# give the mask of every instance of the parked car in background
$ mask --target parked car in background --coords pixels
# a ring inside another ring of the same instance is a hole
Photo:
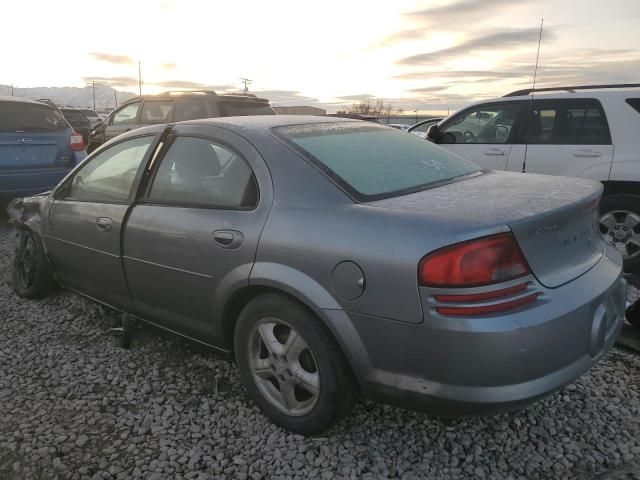
[[[34,194],[51,189],[85,156],[82,138],[55,109],[41,102],[0,95],[0,197],[5,200],[20,196]]]
[[[52,108],[62,115],[62,113],[58,105],[50,99],[44,98],[40,99],[35,100],[50,106]]]
[[[29,298],[46,296],[54,281],[131,315],[234,355],[246,391],[273,422],[299,434],[318,434],[347,412],[358,395],[442,415],[486,414],[519,408],[564,386],[596,364],[613,344],[621,327],[627,298],[621,256],[597,232],[597,206],[603,187],[591,180],[489,171],[415,136],[369,122],[308,116],[256,116],[197,120],[133,130],[107,143],[47,195],[14,201],[8,208],[19,231],[12,286],[18,295]]]
[[[91,130],[90,122],[80,109],[67,106],[60,106],[60,111],[69,124],[73,127],[75,131],[81,134],[83,139],[84,145],[88,145],[89,134]]]
[[[625,260],[625,271],[636,272],[640,270],[640,90],[640,84],[626,85],[585,86],[516,91],[501,98],[477,103],[458,112],[430,130],[429,138],[444,147],[489,169],[579,177],[601,181],[604,186],[604,194],[600,207],[600,230],[621,253]]]
[[[437,124],[442,121],[445,117],[435,117],[417,123],[413,125],[408,128],[408,132],[418,136],[425,139],[427,138],[427,132],[429,128],[433,125]]]
[[[101,123],[102,119],[95,110],[88,108],[82,108],[80,110],[89,121],[90,123],[90,128],[92,129],[95,127],[100,123]]]
[[[105,142],[127,131],[144,126],[156,124],[194,119],[234,116],[261,115],[275,115],[275,111],[271,107],[267,99],[259,98],[251,94],[219,95],[212,91],[177,91],[154,95],[136,97],[125,102],[107,116],[91,133],[88,149],[89,154]]]

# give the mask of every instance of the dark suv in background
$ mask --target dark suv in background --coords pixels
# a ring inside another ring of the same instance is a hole
[[[219,95],[212,91],[176,91],[153,95],[136,97],[127,101],[108,115],[91,133],[89,138],[87,152],[91,152],[107,141],[123,133],[133,129],[149,125],[176,122],[187,120],[218,117],[260,115],[276,115],[275,111],[271,107],[267,99],[259,98],[251,94],[231,94]]]
[[[89,119],[84,114],[81,109],[67,106],[60,106],[59,110],[69,124],[73,127],[75,131],[81,134],[85,145],[87,145],[90,131],[91,131],[91,124]]]

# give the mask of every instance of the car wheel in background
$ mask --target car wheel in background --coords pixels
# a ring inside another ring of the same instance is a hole
[[[600,207],[600,230],[607,240],[622,254],[624,261],[624,271],[631,273],[640,272],[640,196],[625,194],[617,194],[603,197]]]
[[[344,357],[335,341],[321,323],[308,309],[286,296],[274,293],[262,295],[253,299],[242,311],[235,329],[235,356],[241,379],[251,397],[271,420],[290,431],[304,435],[314,435],[322,432],[351,410],[357,398],[357,387]]]
[[[20,297],[34,299],[43,297],[50,293],[54,286],[54,281],[49,264],[44,251],[40,238],[28,228],[18,228],[17,233],[13,273],[12,277],[13,289]]]

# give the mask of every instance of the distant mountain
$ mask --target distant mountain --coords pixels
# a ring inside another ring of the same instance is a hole
[[[13,96],[31,99],[48,98],[58,104],[62,104],[77,107],[93,107],[93,94],[91,86],[81,87],[53,87],[13,88]],[[129,92],[118,91],[110,87],[101,85],[96,85],[95,90],[95,101],[96,109],[101,110],[110,110],[114,108],[116,104],[116,97],[118,105],[128,99],[137,95]],[[12,95],[12,87],[7,85],[0,85],[0,95]]]

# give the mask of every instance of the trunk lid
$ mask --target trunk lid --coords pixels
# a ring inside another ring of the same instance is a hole
[[[412,194],[369,203],[368,206],[423,214],[429,217],[436,217],[440,221],[446,220],[449,231],[453,232],[451,244],[500,231],[511,230],[518,242],[534,274],[543,285],[549,288],[555,288],[583,274],[596,264],[605,252],[606,244],[599,231],[598,224],[598,204],[603,188],[600,183],[583,179],[503,172],[492,172]]]

